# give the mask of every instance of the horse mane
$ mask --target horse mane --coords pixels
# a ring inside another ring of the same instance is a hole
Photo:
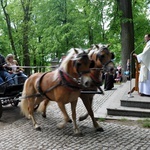
[[[64,69],[62,70],[67,72],[68,65],[69,61],[77,56],[77,54],[83,53],[83,50],[78,48],[71,48],[68,52],[67,56],[65,57],[61,64],[59,68]],[[76,54],[76,52],[77,52],[77,53]]]
[[[60,69],[64,71],[65,72],[67,72],[68,66],[69,61],[74,58],[75,58],[76,54],[75,50],[76,51],[79,52],[77,54],[81,53],[82,51],[83,53],[83,50],[78,48],[71,48],[67,53],[66,57],[63,59],[59,67],[60,68],[55,69],[58,71],[56,71],[53,79],[54,81],[58,76],[59,71],[57,70],[60,70]]]
[[[88,55],[90,59],[92,55],[95,54],[99,53],[100,49],[102,52],[103,48],[108,48],[108,45],[105,45],[100,43],[98,44],[93,44],[91,48],[90,47]]]

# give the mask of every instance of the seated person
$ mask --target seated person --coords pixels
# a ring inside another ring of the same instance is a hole
[[[22,69],[18,67],[17,68],[18,64],[16,60],[14,60],[14,55],[12,54],[8,54],[6,57],[7,67],[9,68],[8,72],[13,75],[11,76],[14,78],[15,84],[18,84],[18,80],[19,78],[23,78],[23,82],[24,81],[28,78],[27,77],[23,72],[23,69]]]
[[[0,54],[0,84],[2,84],[2,83],[7,81],[9,85],[10,83],[10,85],[14,84],[14,82],[11,76],[7,71],[5,67],[6,67],[6,63],[5,58],[4,56]]]

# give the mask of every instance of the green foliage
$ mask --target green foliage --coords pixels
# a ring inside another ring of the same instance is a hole
[[[31,4],[30,21],[28,22],[29,28],[28,36],[29,40],[28,44],[29,46],[29,53],[31,61],[31,65],[50,65],[43,59],[47,56],[53,53],[52,57],[61,57],[61,53],[66,53],[70,48],[75,47],[89,48],[93,43],[98,43],[111,44],[110,48],[116,55],[115,61],[118,62],[120,61],[121,51],[121,43],[120,34],[121,30],[120,23],[120,16],[121,12],[119,12],[116,1],[112,0],[107,1],[103,0],[92,0],[94,1],[86,0],[78,0],[74,1],[70,0],[33,0]],[[10,0],[7,4],[6,10],[10,17],[13,38],[15,47],[17,52],[17,56],[20,60],[22,64],[24,56],[23,49],[23,31],[24,27],[23,22],[24,16],[20,0]],[[146,12],[147,12],[148,8],[147,4],[149,0],[137,0],[133,2],[133,18],[135,33],[135,47],[139,45],[143,39],[144,34],[149,32],[150,22]],[[0,33],[0,52],[5,56],[9,53],[14,53],[11,46],[10,41],[8,34],[8,30],[4,16],[3,10],[1,8],[0,17],[0,22],[1,26]],[[140,52],[143,47],[142,44],[136,52]],[[126,18],[122,21],[133,21]]]

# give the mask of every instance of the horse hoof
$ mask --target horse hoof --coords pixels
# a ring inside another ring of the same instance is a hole
[[[57,129],[61,129],[65,127],[65,124],[63,123],[58,123],[57,125]]]
[[[85,120],[88,116],[88,114],[87,114],[83,116],[81,116],[79,117],[79,121],[81,121]]]
[[[35,129],[37,130],[35,131],[41,131],[41,127],[39,127]]]
[[[41,126],[40,128],[39,126],[34,129],[37,131],[41,131]]]
[[[72,122],[71,118],[70,120],[68,120],[69,123],[73,123]]]
[[[104,130],[102,127],[100,127],[96,129],[96,131],[101,132],[105,131]]]
[[[82,117],[79,117],[79,121],[81,121],[86,120]]]
[[[46,114],[42,114],[42,117],[45,118],[46,118]]]

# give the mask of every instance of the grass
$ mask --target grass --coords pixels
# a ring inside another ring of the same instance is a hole
[[[145,128],[150,128],[150,119],[146,119],[142,120],[138,120],[139,123]]]
[[[99,121],[103,122],[107,119],[104,118],[99,118]]]
[[[137,126],[145,128],[150,128],[150,118],[143,119],[139,120],[136,120],[132,121],[125,118],[123,118],[116,120],[111,120],[104,118],[99,118],[98,121],[102,122],[106,122],[104,121],[109,122],[113,122],[126,125],[133,125],[131,126],[135,125],[139,125]]]
[[[122,118],[119,120],[124,122],[129,120],[125,118]]]

